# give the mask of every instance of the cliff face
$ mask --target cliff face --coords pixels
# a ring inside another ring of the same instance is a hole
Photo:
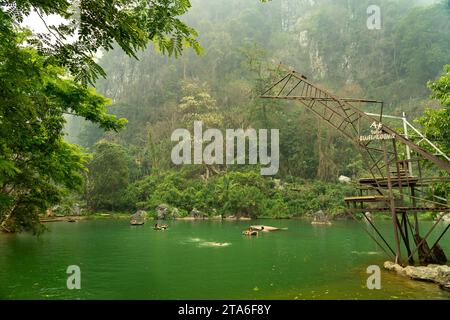
[[[226,1],[194,0],[185,20],[199,32],[199,38],[205,53],[199,57],[189,49],[178,59],[162,56],[152,47],[139,54],[139,60],[131,59],[119,50],[104,53],[101,62],[109,77],[97,82],[97,89],[113,100],[112,112],[127,117],[135,128],[135,133],[129,132],[129,140],[148,124],[154,124],[161,119],[161,112],[178,103],[183,96],[182,82],[192,80],[206,84],[217,101],[219,107],[230,108],[249,104],[254,84],[256,68],[262,74],[269,61],[280,62],[289,65],[338,94],[384,100],[391,113],[404,110],[412,117],[421,111],[419,102],[430,95],[425,82],[436,77],[450,57],[450,9],[445,3],[433,6],[417,6],[425,1],[400,0],[395,2],[386,0],[378,1],[381,17],[381,29],[369,30],[366,21],[372,16],[366,11],[371,1],[349,0],[275,0],[267,2],[232,0]],[[71,137],[84,130],[82,125],[74,125],[70,131]],[[82,142],[87,137],[97,135],[92,127],[90,132],[76,142]]]

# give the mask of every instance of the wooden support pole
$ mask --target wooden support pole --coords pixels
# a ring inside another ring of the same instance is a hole
[[[426,241],[431,233],[432,233],[435,228],[441,221],[444,215],[441,215],[440,217],[433,225],[421,241],[417,244],[415,249],[414,250],[410,255],[410,257],[408,257],[408,259],[413,256]]]
[[[415,235],[419,235],[419,224],[417,212],[414,212],[414,216],[415,230]],[[416,207],[417,205],[415,194],[415,190],[414,186],[411,186],[411,190],[412,204],[413,207]]]
[[[430,253],[432,253],[434,248],[435,248],[437,244],[438,245],[439,242],[449,229],[450,228],[450,224],[448,224],[444,230],[440,235],[433,245],[432,246],[430,250]],[[429,253],[427,256],[428,257]]]
[[[395,240],[396,246],[396,256],[395,263],[401,263],[401,256],[400,241],[398,231],[398,226],[396,214],[396,209],[394,196],[392,188],[392,184],[390,170],[388,157],[387,150],[387,145],[385,140],[383,140],[384,160],[386,169],[388,186],[389,199],[392,219]]]
[[[380,232],[376,227],[371,220],[371,219],[368,218],[364,212],[363,215],[366,220],[371,226],[373,229],[381,239],[386,245],[393,255],[394,257],[396,254],[392,248],[391,248],[389,244],[385,239]]]
[[[406,212],[402,212],[402,223],[400,223],[400,228],[403,229],[402,233],[404,241],[408,256],[408,264],[413,265],[414,265],[414,260],[412,256],[411,255],[411,249],[409,239],[408,227],[408,223],[407,221],[408,217]]]

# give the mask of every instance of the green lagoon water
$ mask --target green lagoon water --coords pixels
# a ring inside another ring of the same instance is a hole
[[[153,231],[151,220],[143,226],[130,226],[126,220],[98,220],[73,223],[61,222],[47,224],[50,230],[39,238],[26,234],[0,235],[0,299],[450,299],[450,293],[440,290],[435,284],[411,281],[388,272],[382,271],[382,290],[370,290],[366,288],[366,268],[370,265],[381,265],[388,258],[372,241],[363,230],[362,224],[352,221],[335,222],[332,227],[312,226],[308,221],[292,220],[266,220],[246,222],[218,221],[172,221],[168,231]],[[270,225],[288,229],[280,232],[265,233],[253,238],[241,236],[241,231],[251,223]],[[69,265],[78,265],[81,269],[81,290],[68,290],[66,286],[67,275],[66,270]],[[391,224],[387,221],[379,224],[385,234],[391,234]],[[440,242],[446,251],[450,255],[450,242],[448,235]],[[230,245],[219,247],[211,247],[208,242],[222,242]],[[442,231],[443,225],[437,228]]]

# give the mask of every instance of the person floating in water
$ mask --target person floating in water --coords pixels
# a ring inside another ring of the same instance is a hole
[[[257,231],[268,232],[283,230],[286,230],[286,228],[281,229],[276,227],[260,225],[256,225],[254,226],[250,226],[249,229]]]
[[[168,226],[166,225],[159,225],[157,222],[154,226],[154,230],[164,230],[168,229]]]
[[[225,243],[215,242],[204,242],[200,244],[202,245],[201,246],[218,247],[222,247],[230,245],[230,243],[226,243],[225,241]]]
[[[256,236],[258,235],[258,231],[254,230],[250,227],[244,231],[243,232],[242,234],[248,236]]]

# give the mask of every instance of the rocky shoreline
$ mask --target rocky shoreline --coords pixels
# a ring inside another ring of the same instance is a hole
[[[400,265],[390,261],[386,261],[384,264],[384,269],[395,272],[400,275],[419,281],[423,281],[437,283],[442,290],[450,291],[450,266],[444,265],[438,265],[432,264],[425,266],[409,266],[403,267]]]

